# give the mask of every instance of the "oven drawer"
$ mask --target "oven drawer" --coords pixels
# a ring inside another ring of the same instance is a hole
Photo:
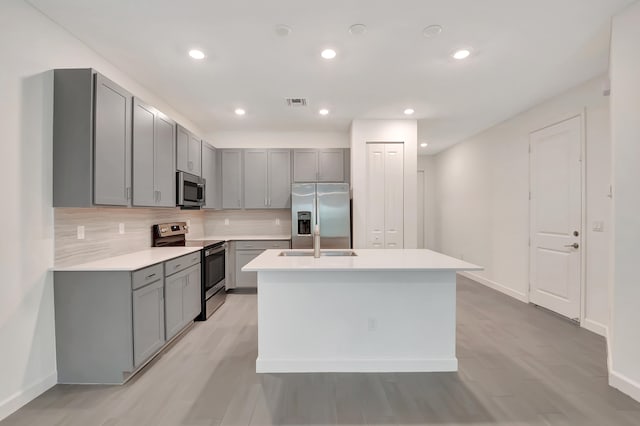
[[[245,249],[259,249],[263,250],[270,249],[290,249],[290,240],[248,240],[246,241],[236,241],[236,249],[242,250]]]
[[[163,278],[163,264],[161,263],[133,272],[132,275],[132,289],[135,290]]]
[[[168,276],[192,266],[201,263],[201,253],[202,252],[198,251],[193,253],[170,260],[165,262],[165,276]]]

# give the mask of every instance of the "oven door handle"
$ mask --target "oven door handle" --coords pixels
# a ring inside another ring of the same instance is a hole
[[[205,253],[205,257],[206,257],[220,253],[225,251],[227,249],[223,246],[215,249],[206,250]]]

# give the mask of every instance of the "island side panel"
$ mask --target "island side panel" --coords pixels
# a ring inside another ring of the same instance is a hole
[[[287,271],[281,272],[260,271],[258,275],[258,330],[259,342],[256,372],[366,372],[457,371],[457,361],[455,353],[456,335],[456,288],[454,271],[384,271],[378,272],[356,271]]]

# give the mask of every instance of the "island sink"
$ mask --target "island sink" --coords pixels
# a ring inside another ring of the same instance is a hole
[[[327,256],[337,256],[344,257],[357,256],[354,250],[326,250],[320,252],[320,257]],[[287,257],[292,256],[300,256],[313,257],[315,254],[311,251],[283,251],[278,255]]]

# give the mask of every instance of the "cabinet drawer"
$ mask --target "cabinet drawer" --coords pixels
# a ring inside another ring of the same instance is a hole
[[[170,260],[165,263],[165,276],[168,276],[185,269],[189,267],[201,263],[201,255],[200,251],[198,251],[193,253]]]
[[[153,282],[163,278],[163,269],[161,263],[133,272],[132,275],[132,289],[134,290],[142,287]]]
[[[236,241],[236,249],[288,249],[290,246],[290,240],[260,240],[256,241]]]

